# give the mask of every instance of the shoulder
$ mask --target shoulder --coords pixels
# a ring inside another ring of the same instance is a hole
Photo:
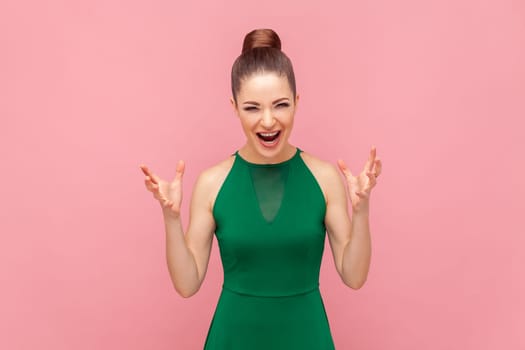
[[[319,176],[326,177],[332,177],[338,175],[338,171],[334,164],[323,160],[306,151],[301,151],[301,155],[303,159],[310,169],[311,171],[315,171]]]
[[[222,182],[223,178],[227,175],[233,164],[234,156],[230,156],[227,158],[222,160],[203,170],[199,175],[200,180],[205,183],[212,186],[218,182]]]
[[[303,160],[310,170],[316,179],[320,186],[325,196],[325,200],[328,202],[334,191],[340,190],[340,185],[342,184],[341,179],[338,168],[333,164],[329,162],[325,161],[310,153],[305,151],[304,150],[301,154]]]
[[[207,200],[210,210],[213,206],[213,203],[218,192],[222,184],[226,178],[233,165],[235,157],[230,155],[228,158],[222,160],[203,170],[198,176],[195,186],[195,190],[199,190],[201,192],[207,193],[208,197]]]

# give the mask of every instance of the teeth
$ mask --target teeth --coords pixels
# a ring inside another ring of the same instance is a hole
[[[261,134],[263,136],[268,137],[275,136],[278,132],[277,130],[276,132],[270,133],[258,133]]]

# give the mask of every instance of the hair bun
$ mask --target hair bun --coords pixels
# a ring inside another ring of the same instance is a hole
[[[274,30],[270,29],[255,29],[250,32],[245,36],[243,44],[242,53],[258,47],[271,47],[276,49],[281,50],[281,41],[278,35]]]

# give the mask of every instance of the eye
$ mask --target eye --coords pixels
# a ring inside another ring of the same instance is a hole
[[[249,107],[245,107],[244,110],[246,111],[250,111],[255,110],[258,108],[251,106]]]
[[[280,107],[287,107],[290,105],[287,103],[281,103],[276,106]]]

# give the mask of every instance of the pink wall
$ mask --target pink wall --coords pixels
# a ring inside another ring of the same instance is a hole
[[[281,35],[284,50],[294,63],[301,100],[291,142],[331,163],[343,157],[354,173],[361,170],[371,145],[376,145],[384,166],[371,200],[373,255],[368,282],[357,292],[343,285],[337,276],[328,245],[321,275],[321,286],[337,349],[405,350],[410,349],[525,349],[525,308],[523,200],[524,196],[525,4],[519,1],[383,1],[263,2],[231,1],[194,5],[164,1],[7,1],[0,3],[0,93],[2,181],[0,275],[0,349],[201,349],[221,287],[222,269],[215,240],[206,281],[197,295],[185,300],[173,290],[166,267],[163,224],[159,205],[145,189],[139,164],[144,163],[164,178],[172,178],[178,158],[186,160],[183,217],[186,226],[191,189],[198,173],[240,147],[245,139],[229,104],[231,67],[246,32],[259,27],[273,28]]]

